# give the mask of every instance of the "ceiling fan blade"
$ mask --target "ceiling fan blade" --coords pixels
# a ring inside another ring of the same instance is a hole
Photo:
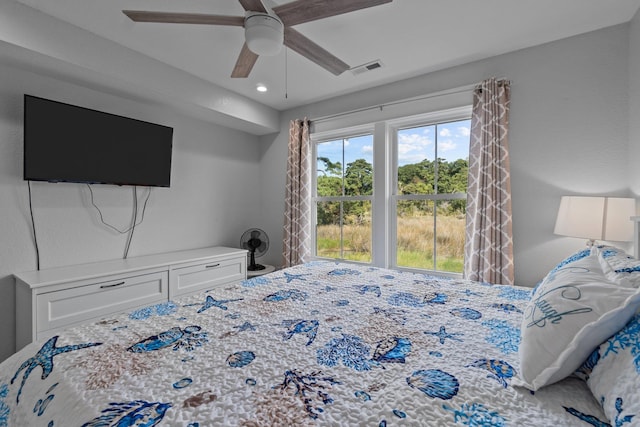
[[[258,55],[252,52],[248,47],[246,43],[244,43],[234,68],[231,75],[232,78],[246,78],[250,73],[258,58]]]
[[[245,10],[246,11],[250,11],[266,13],[268,12],[262,3],[261,0],[239,0],[242,6]]]
[[[291,26],[319,19],[333,16],[392,2],[392,0],[298,0],[272,8],[273,10],[286,26]]]
[[[244,26],[244,17],[236,16],[186,13],[163,12],[123,10],[123,13],[129,17],[132,21],[139,22],[166,23],[198,24],[215,25]]]
[[[349,65],[344,62],[303,35],[297,31],[289,27],[285,27],[284,34],[284,45],[329,71],[335,75],[339,75],[350,68]]]

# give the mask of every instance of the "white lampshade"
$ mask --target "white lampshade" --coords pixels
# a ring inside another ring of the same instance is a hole
[[[252,13],[246,16],[244,25],[245,27],[245,38],[248,48],[254,53],[258,55],[273,56],[279,53],[282,47],[284,39],[284,27],[282,22],[276,17],[263,13]]]
[[[554,233],[560,235],[596,240],[617,241],[633,241],[633,224],[630,218],[636,215],[636,204],[635,199],[629,198],[597,197],[563,196],[559,207]]]

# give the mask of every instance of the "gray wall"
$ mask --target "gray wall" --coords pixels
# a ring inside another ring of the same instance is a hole
[[[14,353],[15,297],[12,273],[36,269],[36,262],[28,204],[27,184],[22,178],[23,93],[28,93],[174,127],[171,188],[153,188],[143,222],[136,230],[128,254],[132,256],[217,245],[237,246],[241,233],[248,227],[255,226],[258,218],[255,205],[259,197],[259,145],[258,137],[176,114],[167,108],[106,94],[12,67],[0,64],[0,268],[0,361]],[[122,258],[127,235],[119,235],[100,224],[97,213],[90,204],[87,186],[80,184],[32,183],[33,204],[42,268]],[[124,230],[130,223],[133,203],[132,187],[93,185],[96,201],[107,221]],[[142,204],[144,191],[140,191],[139,197]]]
[[[640,88],[640,10],[630,23],[629,28],[629,146],[628,165],[630,189],[637,199],[640,194]]]
[[[280,263],[279,235],[281,237],[288,127],[291,118],[319,117],[472,84],[493,76],[512,80],[512,94],[510,139],[513,209],[513,225],[516,284],[533,286],[563,257],[582,246],[584,241],[554,235],[553,230],[560,196],[571,194],[625,196],[629,194],[628,170],[627,166],[629,122],[628,118],[629,26],[625,24],[425,75],[284,112],[280,134],[261,137],[261,188],[266,230],[275,242],[269,256],[274,264]]]

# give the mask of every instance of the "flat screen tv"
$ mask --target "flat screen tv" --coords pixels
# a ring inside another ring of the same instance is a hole
[[[173,128],[24,94],[24,179],[32,181],[66,182],[169,187],[170,183]]]

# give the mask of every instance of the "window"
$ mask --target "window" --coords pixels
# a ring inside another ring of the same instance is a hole
[[[372,158],[373,142],[373,134],[365,134],[317,142],[316,148],[316,219],[316,255],[322,257],[367,262],[371,262],[371,220],[373,188],[373,162]]]
[[[458,273],[463,272],[465,232],[466,195],[468,164],[470,120],[452,121],[399,129],[393,134],[397,156],[394,197],[395,203],[395,241],[395,266]]]
[[[315,161],[313,211],[316,223],[313,246],[317,257],[369,263],[381,267],[395,267],[403,269],[436,271],[454,274],[461,273],[463,268],[470,117],[470,106],[414,117],[375,123],[363,127],[312,134]]]

